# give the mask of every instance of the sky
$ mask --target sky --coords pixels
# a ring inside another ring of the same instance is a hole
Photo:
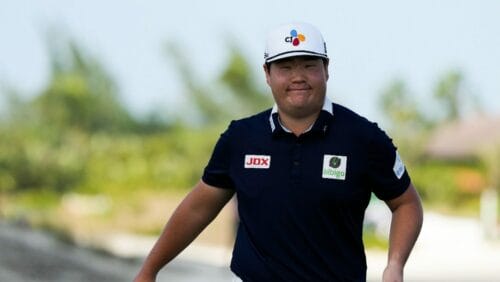
[[[185,93],[172,59],[166,55],[164,47],[167,40],[177,43],[188,57],[201,83],[213,81],[227,62],[228,57],[227,38],[233,38],[244,52],[264,87],[265,82],[262,70],[264,43],[267,31],[280,24],[292,21],[308,22],[318,27],[323,33],[331,60],[328,96],[333,100],[347,106],[372,120],[381,118],[377,97],[393,79],[404,79],[410,92],[424,108],[436,107],[436,101],[430,97],[439,78],[448,71],[456,69],[464,73],[466,90],[478,96],[487,113],[500,115],[500,1],[429,0],[413,1],[382,0],[376,1],[295,1],[291,0],[217,1],[150,1],[116,0],[102,1],[48,0],[44,1],[0,0],[0,83],[13,85],[26,96],[33,95],[42,89],[49,80],[50,73],[46,38],[47,30],[55,27],[78,41],[90,53],[102,62],[120,87],[120,96],[133,113],[142,114],[152,110],[173,111],[179,107],[186,107]]]

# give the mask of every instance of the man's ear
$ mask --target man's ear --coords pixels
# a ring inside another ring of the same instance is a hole
[[[327,59],[325,60],[323,60],[323,62],[326,74],[326,80],[328,81],[330,75],[329,74],[329,60]]]
[[[266,78],[266,82],[269,86],[270,84],[270,64],[263,63],[263,67],[265,74]]]

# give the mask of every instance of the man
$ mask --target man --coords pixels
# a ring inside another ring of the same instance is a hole
[[[319,31],[308,23],[282,25],[269,34],[265,54],[264,71],[276,104],[273,108],[248,118],[232,122],[219,139],[201,180],[177,208],[145,262],[135,281],[153,281],[158,271],[186,247],[213,219],[236,192],[240,220],[230,269],[243,281],[366,281],[366,262],[362,238],[363,217],[372,192],[387,203],[393,214],[390,233],[388,263],[383,275],[383,281],[403,281],[403,268],[418,235],[422,224],[422,209],[418,195],[392,142],[377,125],[326,98],[329,60],[323,38]]]

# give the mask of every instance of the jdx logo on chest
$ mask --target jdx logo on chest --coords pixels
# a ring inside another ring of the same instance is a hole
[[[267,169],[270,167],[271,159],[272,158],[268,155],[245,155],[245,159],[244,166],[246,168]]]

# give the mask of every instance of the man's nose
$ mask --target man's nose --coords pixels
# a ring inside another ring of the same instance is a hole
[[[292,69],[291,76],[292,81],[295,82],[299,81],[300,82],[305,81],[305,73],[303,68],[297,66]]]

